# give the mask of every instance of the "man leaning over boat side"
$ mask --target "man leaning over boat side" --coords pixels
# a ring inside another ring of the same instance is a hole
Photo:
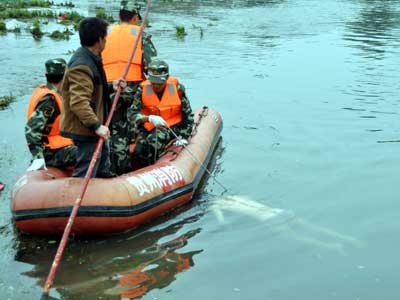
[[[152,42],[150,34],[144,33],[138,44],[133,59],[126,77],[127,87],[120,97],[115,110],[110,126],[111,135],[110,140],[110,151],[111,167],[112,171],[118,175],[124,174],[132,170],[132,165],[129,152],[129,148],[132,138],[130,135],[129,125],[126,114],[127,110],[132,103],[134,93],[141,82],[145,79],[144,75],[151,58],[156,56],[157,52]],[[113,25],[109,31],[107,38],[106,46],[102,54],[103,63],[108,82],[116,84],[124,72],[134,45],[140,30],[139,23],[141,19],[139,11],[140,7],[136,5],[135,1],[130,0],[121,2],[119,13],[120,24]],[[112,100],[115,94],[111,94]]]
[[[76,160],[77,148],[73,144],[73,140],[60,136],[60,115],[62,107],[60,92],[59,90],[66,67],[66,61],[60,58],[46,60],[45,65],[46,72],[45,74],[47,82],[36,88],[32,95],[28,105],[27,118],[27,123],[25,127],[25,137],[30,151],[32,155],[32,161],[27,171],[35,171],[41,169],[47,169],[46,166],[53,166],[59,168],[63,168],[73,166]]]
[[[87,171],[99,138],[103,138],[105,140],[95,166],[93,170],[92,177],[110,177],[110,167],[108,139],[110,135],[109,128],[103,124],[107,117],[111,104],[107,82],[102,63],[101,54],[105,46],[106,40],[108,23],[100,18],[94,17],[87,17],[80,22],[79,34],[81,46],[73,55],[68,64],[68,68],[65,74],[61,90],[63,101],[63,109],[61,115],[61,135],[72,139],[77,147],[77,159],[72,177],[84,177]]]
[[[177,136],[182,137],[174,143],[179,146],[185,146],[192,131],[194,120],[194,116],[189,101],[186,96],[185,89],[178,79],[169,75],[169,67],[166,62],[155,57],[150,63],[148,67],[148,79],[142,83],[135,94],[133,102],[127,114],[132,129],[137,136],[134,152],[134,157],[142,167],[152,164],[156,161],[169,143]],[[175,136],[171,131],[175,132]]]

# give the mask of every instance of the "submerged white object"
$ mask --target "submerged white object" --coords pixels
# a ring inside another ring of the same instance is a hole
[[[257,219],[261,221],[266,221],[272,219],[286,211],[282,209],[277,208],[273,208],[263,204],[250,199],[245,196],[233,195],[235,196],[227,196],[216,199],[209,209],[214,212],[219,222],[225,222],[223,211],[229,211],[237,213],[244,214]]]

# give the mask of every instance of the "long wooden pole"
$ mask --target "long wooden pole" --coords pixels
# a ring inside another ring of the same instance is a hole
[[[49,273],[43,289],[41,300],[47,300],[49,297],[49,293],[55,278],[57,269],[60,263],[64,251],[76,216],[80,207],[95,165],[101,149],[104,142],[104,138],[99,138],[98,142],[93,155],[89,166],[81,186],[81,190],[79,195],[76,199],[71,213],[64,231]],[[139,42],[141,40],[148,16],[151,3],[151,0],[148,0],[148,2],[144,17],[136,40],[131,52],[129,59],[124,72],[121,78],[125,80]],[[117,103],[121,93],[121,86],[119,81],[117,89],[105,126],[109,126]]]

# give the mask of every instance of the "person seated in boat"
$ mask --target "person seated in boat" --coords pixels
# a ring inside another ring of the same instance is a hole
[[[110,135],[109,128],[103,124],[108,116],[111,105],[111,101],[109,95],[109,89],[101,59],[101,53],[105,46],[107,33],[108,23],[100,18],[94,17],[87,17],[80,22],[79,34],[81,46],[73,55],[68,64],[68,68],[65,73],[61,89],[63,109],[61,113],[61,124],[60,122],[61,135],[72,139],[77,147],[77,157],[73,177],[84,177],[87,172],[99,139],[102,138],[105,140],[99,156],[93,169],[92,177],[111,177],[110,170],[109,150],[108,139]]]
[[[165,148],[176,136],[181,137],[174,143],[179,146],[186,146],[187,140],[191,134],[194,122],[194,115],[189,101],[186,96],[185,89],[178,79],[169,75],[169,65],[163,60],[155,58],[150,63],[148,67],[148,79],[142,83],[136,92],[132,104],[128,110],[127,115],[132,130],[135,135],[136,144],[134,150],[134,159],[137,159],[140,166],[146,166],[154,163],[159,157]]]
[[[62,107],[62,103],[59,90],[66,67],[66,61],[61,58],[47,60],[45,64],[47,84],[43,84],[36,88],[32,95],[28,106],[27,119],[27,123],[25,127],[25,135],[28,146],[32,156],[32,161],[27,171],[33,171],[41,169],[46,169],[46,166],[53,166],[59,168],[69,167],[75,165],[77,149],[73,144],[71,139],[65,138],[60,135],[60,114]]]
[[[132,170],[129,149],[131,141],[129,126],[126,115],[126,112],[133,100],[133,96],[137,88],[145,78],[144,75],[151,58],[156,56],[157,52],[151,39],[151,35],[143,32],[142,38],[138,44],[126,78],[127,86],[118,101],[110,126],[110,153],[111,167],[112,171],[118,175],[126,173]],[[141,18],[138,5],[134,1],[131,0],[127,1],[121,1],[119,16],[120,23],[112,26],[107,36],[107,40],[105,48],[102,54],[102,59],[104,68],[108,82],[116,85],[124,72],[137,37],[140,31],[139,22]],[[111,94],[111,99],[114,99],[115,94]]]

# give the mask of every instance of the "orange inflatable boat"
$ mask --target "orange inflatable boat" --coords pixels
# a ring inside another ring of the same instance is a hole
[[[175,208],[189,201],[192,197],[216,148],[222,127],[222,120],[220,114],[212,109],[204,107],[195,112],[195,126],[188,145],[184,148],[174,146],[164,153],[158,161],[153,165],[113,178],[106,179],[96,178],[91,179],[72,229],[73,233],[81,235],[95,235],[122,232],[135,227]],[[12,213],[17,228],[23,232],[38,235],[57,235],[62,234],[74,203],[79,194],[83,179],[69,177],[69,173],[50,167],[47,171],[43,170],[24,173],[16,182],[12,191]]]

